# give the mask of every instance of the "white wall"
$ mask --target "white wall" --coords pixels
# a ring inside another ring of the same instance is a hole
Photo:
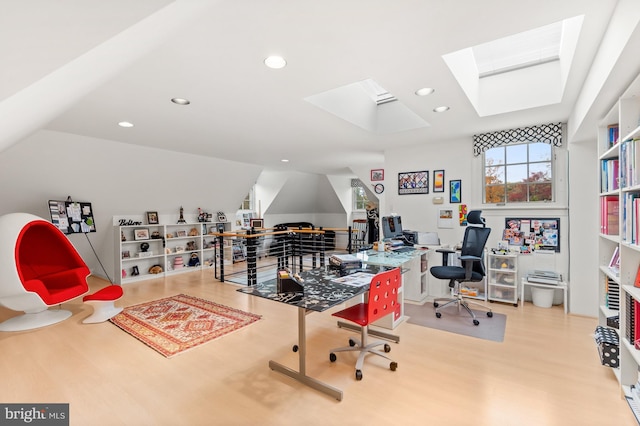
[[[48,199],[65,199],[70,195],[74,200],[91,202],[94,211],[97,231],[88,236],[112,280],[114,247],[113,216],[121,216],[142,219],[146,211],[158,211],[161,222],[176,219],[182,205],[187,219],[194,218],[198,207],[210,212],[223,211],[231,218],[262,170],[259,166],[173,152],[49,131],[40,131],[0,153],[0,200],[0,214],[15,212],[28,212],[49,220]],[[105,276],[85,237],[81,235],[70,235],[70,239],[95,274]]]

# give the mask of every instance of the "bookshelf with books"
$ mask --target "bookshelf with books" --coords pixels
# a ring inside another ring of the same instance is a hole
[[[599,326],[615,330],[619,338],[618,367],[611,368],[621,385],[624,394],[628,399],[640,394],[637,388],[639,384],[640,354],[640,342],[636,343],[640,336],[640,77],[638,77],[623,94],[598,126],[598,143],[600,184],[600,236],[598,245],[600,266],[599,313]]]

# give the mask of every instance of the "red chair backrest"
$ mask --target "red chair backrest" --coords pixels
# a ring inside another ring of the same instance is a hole
[[[371,323],[393,312],[397,307],[398,290],[401,284],[401,277],[400,268],[396,268],[389,271],[380,273],[374,276],[371,282],[368,299],[368,323]]]
[[[84,262],[67,237],[52,224],[43,220],[31,221],[23,227],[16,241],[15,255],[18,274],[22,282],[42,276],[56,273],[67,270],[87,266]]]

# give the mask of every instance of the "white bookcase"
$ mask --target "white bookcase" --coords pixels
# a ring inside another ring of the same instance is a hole
[[[199,223],[187,223],[159,225],[131,225],[114,227],[115,267],[115,281],[120,284],[124,284],[142,280],[161,277],[170,274],[186,272],[214,266],[216,259],[216,237],[210,233],[215,232],[220,225],[226,232],[231,230],[230,222],[213,222]],[[232,239],[223,247],[225,260],[231,262],[233,258]]]
[[[640,320],[640,310],[633,307],[640,299],[640,288],[633,286],[640,266],[640,234],[638,228],[640,218],[640,198],[640,78],[639,76],[623,94],[609,112],[598,124],[598,165],[600,176],[600,202],[602,207],[604,198],[610,200],[609,209],[600,208],[599,263],[599,325],[605,327],[609,326],[607,319],[619,315],[619,328],[614,328],[618,334],[620,344],[619,357],[619,368],[611,368],[621,385],[624,394],[628,399],[632,396],[631,388],[639,384],[640,352],[633,344],[640,336],[635,335],[635,326]],[[618,206],[613,212],[618,214],[618,226],[613,226],[613,233],[607,217],[612,214],[611,207],[611,200],[618,200]],[[610,137],[612,124],[618,126],[616,137]],[[611,264],[616,252],[619,257],[618,265]],[[640,400],[635,400],[629,406],[637,407]]]

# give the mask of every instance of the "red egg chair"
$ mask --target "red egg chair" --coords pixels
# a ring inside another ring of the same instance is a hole
[[[83,295],[88,292],[87,278],[90,274],[90,270],[66,236],[51,223],[31,214],[23,213],[12,213],[0,216],[0,295],[0,305],[16,311],[24,311],[24,314],[13,317],[0,324],[0,331],[22,331],[55,324],[68,318],[73,314],[69,311],[60,309],[47,309],[52,306],[58,305]]]

